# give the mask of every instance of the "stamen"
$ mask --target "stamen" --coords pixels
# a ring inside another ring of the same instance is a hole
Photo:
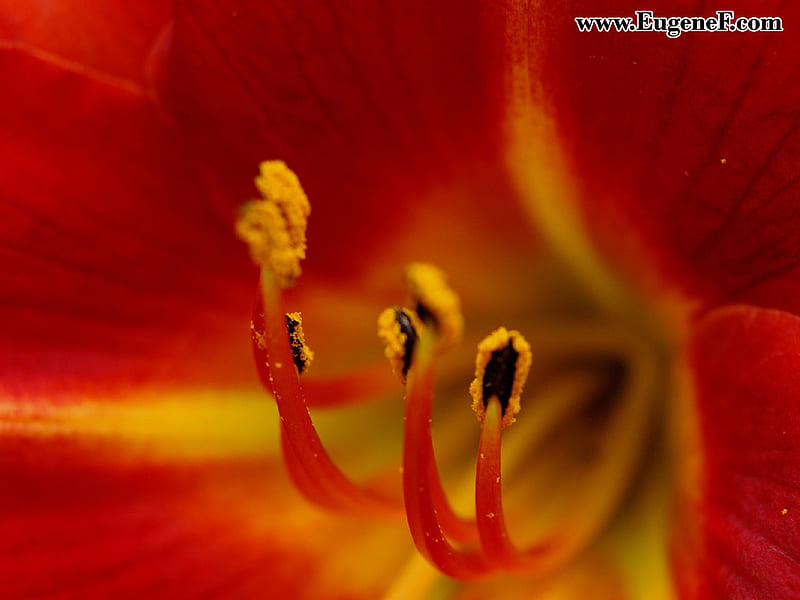
[[[532,362],[530,344],[517,332],[499,328],[479,344],[474,380],[470,386],[473,408],[482,427],[476,471],[475,519],[464,519],[455,513],[444,490],[435,457],[431,434],[434,379],[439,356],[462,339],[464,326],[459,300],[440,269],[426,263],[412,263],[405,270],[411,309],[395,307],[385,310],[378,319],[378,335],[385,345],[385,353],[401,383],[407,385],[402,478],[405,513],[414,543],[422,555],[446,575],[468,581],[500,571],[539,573],[554,568],[582,550],[602,531],[635,475],[640,446],[644,443],[650,411],[648,398],[658,383],[649,353],[626,342],[619,349],[605,331],[600,332],[598,345],[583,327],[578,328],[581,349],[601,347],[605,356],[613,356],[633,369],[627,390],[606,425],[609,432],[597,453],[599,460],[585,468],[586,487],[594,490],[592,504],[578,514],[564,509],[562,522],[538,534],[538,541],[520,550],[510,541],[504,513],[501,479],[501,430],[515,422],[521,406],[520,397]],[[260,377],[275,399],[280,416],[282,453],[291,479],[308,500],[327,508],[398,514],[400,503],[350,479],[331,461],[313,424],[299,376],[306,371],[314,355],[305,342],[300,313],[283,313],[281,290],[296,283],[306,251],[306,223],[311,208],[296,175],[281,161],[262,162],[255,183],[263,198],[245,203],[236,224],[237,235],[248,244],[251,257],[262,270],[256,308],[251,325],[253,348]],[[390,378],[376,376],[372,369],[340,380],[338,389],[326,381],[316,392],[331,394],[333,389],[366,396],[376,390],[385,392]],[[577,410],[582,401],[539,411],[538,431],[548,433]],[[347,398],[317,398],[317,404],[329,406],[349,402]],[[585,400],[586,381],[567,396]],[[564,331],[558,330],[558,339],[564,342]]]
[[[520,397],[531,363],[531,351],[527,342],[518,331],[509,331],[502,327],[492,333],[479,344],[475,378],[470,387],[470,392],[473,397],[473,408],[482,427],[476,473],[476,516],[482,548],[488,561],[495,566],[508,570],[533,567],[547,549],[548,544],[538,544],[523,552],[518,551],[509,540],[503,511],[501,480],[501,431],[515,421],[515,415],[520,411]]]
[[[515,418],[520,410],[520,398],[523,386],[528,374],[532,360],[530,346],[517,330],[508,331],[505,327],[500,327],[482,341],[479,345],[476,361],[475,378],[470,386],[470,393],[473,399],[472,407],[479,421],[483,423],[489,399],[495,396],[501,405],[502,427],[507,427],[515,422]]]
[[[239,238],[248,244],[251,257],[255,264],[271,271],[278,286],[285,288],[293,285],[300,273],[300,260],[305,259],[306,243],[305,234],[310,205],[296,175],[281,161],[265,161],[260,164],[260,175],[254,180],[263,198],[248,202],[242,206],[236,224],[236,232]]]
[[[309,500],[324,506],[334,506],[340,509],[367,509],[380,513],[394,514],[398,507],[396,502],[370,489],[364,488],[352,481],[336,467],[326,451],[311,420],[299,381],[297,368],[287,368],[294,360],[290,344],[285,315],[280,309],[280,289],[272,282],[271,272],[262,269],[261,291],[264,320],[263,340],[265,359],[263,363],[264,376],[275,398],[281,418],[283,432],[286,436],[284,448],[292,451],[284,453],[284,459],[294,481],[301,483],[300,489],[308,494]],[[254,350],[260,350],[255,343]]]
[[[385,345],[385,354],[391,365],[393,371],[398,377],[401,383],[405,384],[417,338],[417,330],[421,327],[416,315],[403,307],[386,308],[378,317],[378,336]]]
[[[632,339],[621,340],[623,346],[616,346],[613,334],[599,337],[587,336],[582,346],[602,351],[610,355],[621,350],[633,368],[633,375],[621,400],[620,408],[611,419],[608,433],[598,454],[604,458],[597,468],[590,469],[585,484],[587,489],[595,490],[592,501],[582,512],[555,526],[552,533],[522,549],[518,549],[509,538],[503,507],[501,480],[501,433],[505,419],[501,399],[495,394],[485,402],[476,473],[476,516],[482,548],[489,564],[499,569],[528,573],[540,573],[554,569],[578,553],[596,537],[612,514],[613,507],[618,506],[626,489],[625,484],[631,480],[639,454],[637,450],[648,430],[644,424],[649,413],[647,402],[636,402],[637,398],[648,397],[647,385],[653,381],[652,361],[647,352]]]
[[[440,348],[445,349],[456,345],[462,340],[464,325],[459,296],[448,286],[444,272],[432,265],[425,263],[410,263],[406,269],[406,280],[411,300],[410,304],[422,322],[432,327],[436,331]]]
[[[304,373],[310,365],[314,357],[314,353],[305,342],[305,338],[302,326],[302,318],[300,312],[293,312],[285,314],[290,345],[294,364],[300,374]]]
[[[492,564],[505,570],[533,571],[542,566],[540,560],[549,548],[549,544],[543,543],[535,545],[523,552],[517,550],[509,539],[503,508],[501,480],[501,430],[504,428],[501,403],[497,396],[492,396],[488,401],[484,414],[476,472],[476,515],[482,548],[488,561]]]
[[[305,344],[298,312],[287,315],[281,310],[281,289],[293,284],[300,273],[299,261],[305,257],[305,229],[310,206],[296,176],[281,161],[268,161],[261,164],[261,171],[255,182],[263,196],[262,200],[250,202],[244,206],[236,225],[237,235],[249,245],[251,257],[261,268],[259,299],[262,311],[256,310],[251,328],[254,352],[260,377],[275,398],[281,419],[284,459],[291,476],[310,501],[330,507],[364,510],[395,514],[399,507],[397,502],[356,484],[340,471],[328,455],[311,420],[299,380],[299,374],[307,366],[312,354]]]
[[[291,480],[298,491],[315,504],[324,508],[335,510],[340,508],[339,503],[335,496],[327,492],[318,480],[314,479],[298,457],[289,441],[285,426],[281,425],[281,447],[284,463]]]
[[[378,336],[386,345],[385,353],[391,364],[393,370],[404,385],[412,363],[412,359],[419,337],[418,331],[422,333],[425,327],[419,320],[417,315],[406,309],[396,307],[383,310],[378,320]],[[477,530],[474,521],[463,519],[456,515],[448,500],[440,479],[433,455],[431,452],[430,479],[433,505],[448,536],[457,541],[462,542],[477,540]]]
[[[437,341],[429,330],[424,329],[420,335],[409,376],[406,404],[406,425],[404,435],[403,464],[403,486],[407,519],[412,537],[419,551],[444,574],[463,580],[471,580],[486,576],[490,571],[481,553],[475,550],[458,548],[452,545],[440,519],[438,502],[441,502],[441,486],[433,450],[430,427]]]

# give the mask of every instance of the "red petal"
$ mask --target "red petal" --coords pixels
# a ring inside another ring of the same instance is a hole
[[[201,175],[149,101],[136,91],[91,76],[84,69],[73,73],[20,49],[0,51],[0,75],[15,83],[14,95],[4,96],[0,113],[0,153],[4,166],[0,180],[0,258],[3,268],[0,429],[0,537],[3,541],[0,596],[12,600],[35,597],[65,598],[376,598],[412,550],[404,527],[315,512],[295,495],[280,468],[264,456],[274,456],[277,427],[270,402],[259,387],[241,404],[242,386],[256,385],[248,337],[253,275],[244,247],[234,238],[230,224],[209,209]]]
[[[89,6],[79,0],[54,0],[30,2],[19,2],[15,0],[1,0],[0,5],[0,45],[17,45],[44,55],[49,55],[51,60],[74,64],[78,68],[140,83],[146,79],[146,62],[155,42],[172,18],[169,3],[156,0],[137,2],[118,0],[95,3]]]
[[[800,420],[797,401],[800,394],[800,318],[781,312],[745,307],[719,309],[707,317],[695,335],[692,354],[697,388],[698,407],[704,455],[704,474],[701,509],[704,539],[698,576],[699,598],[796,598],[800,585]]]
[[[411,549],[403,528],[325,514],[310,508],[294,493],[278,465],[266,460],[212,461],[166,464],[119,455],[102,444],[89,444],[62,437],[39,440],[21,440],[5,436],[0,444],[0,468],[6,492],[0,499],[0,534],[3,540],[0,593],[5,600],[19,600],[36,597],[101,599],[276,598],[375,599]]]
[[[271,3],[247,1],[185,0],[178,2],[170,68],[164,92],[165,102],[228,182],[227,206],[252,194],[251,180],[258,160],[280,157],[298,172],[312,200],[309,269],[341,272],[348,259],[361,260],[386,243],[385,232],[412,219],[409,203],[425,204],[431,187],[443,188],[453,179],[485,178],[480,165],[499,160],[501,64],[497,59],[504,40],[499,16],[483,9],[477,0],[427,3],[410,7],[404,2]]]
[[[800,78],[800,39],[793,30],[800,16],[798,4],[773,2],[730,2],[721,7],[702,7],[692,2],[622,2],[592,3],[591,7],[565,2],[553,8],[541,8],[530,13],[530,34],[543,41],[532,46],[533,80],[541,82],[579,179],[590,219],[610,224],[621,216],[654,248],[700,292],[713,301],[741,300],[800,313],[800,221],[796,160],[800,150]],[[786,32],[734,33],[684,33],[679,39],[669,39],[662,33],[578,33],[574,17],[594,15],[632,17],[635,10],[652,10],[656,16],[709,16],[718,8],[733,10],[737,16],[780,16]],[[618,227],[603,232],[607,244],[620,239]]]
[[[216,379],[255,382],[247,342],[252,275],[245,252],[228,227],[208,208],[198,171],[184,159],[185,152],[147,99],[131,90],[62,69],[20,50],[0,50],[0,73],[5,81],[14,81],[14,93],[4,96],[0,113],[0,156],[4,165],[0,179],[0,249],[4,283],[0,309],[3,344],[0,356],[4,387],[34,395],[37,389],[75,395],[81,386],[146,384],[154,380],[193,380],[196,385]]]

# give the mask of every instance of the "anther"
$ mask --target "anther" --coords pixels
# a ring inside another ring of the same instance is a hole
[[[509,331],[501,326],[479,344],[476,362],[475,378],[470,386],[470,393],[473,399],[472,407],[480,423],[484,422],[487,407],[491,398],[497,398],[500,403],[503,428],[513,424],[520,409],[520,396],[529,371],[532,359],[530,346],[518,331]]]
[[[271,272],[277,285],[281,287],[290,287],[300,275],[300,260],[305,259],[306,243],[305,234],[310,205],[296,175],[281,161],[263,161],[260,166],[260,174],[254,181],[263,198],[252,200],[242,205],[236,224],[236,233],[249,247],[251,257],[255,264]]]
[[[305,338],[302,326],[302,318],[300,312],[292,312],[285,315],[289,339],[293,360],[298,372],[303,373],[310,365],[314,357],[314,353],[305,342]]]
[[[410,305],[423,323],[433,328],[437,336],[439,346],[442,350],[451,347],[459,343],[463,336],[464,325],[459,296],[449,286],[443,271],[432,265],[425,263],[411,263],[406,268],[406,280],[411,300]]]
[[[407,375],[411,365],[413,352],[418,338],[419,321],[416,315],[407,309],[396,307],[383,310],[378,319],[378,337],[385,345],[385,354],[401,383],[405,384]]]

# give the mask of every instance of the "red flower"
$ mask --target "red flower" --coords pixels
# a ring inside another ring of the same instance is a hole
[[[311,4],[179,0],[171,10],[117,3],[104,14],[70,2],[0,5],[0,72],[9,84],[0,113],[0,212],[4,286],[0,337],[1,457],[2,597],[327,598],[427,597],[794,598],[799,588],[800,424],[796,402],[800,348],[800,242],[797,224],[798,111],[796,9],[771,3],[757,7],[725,6],[745,16],[781,16],[787,31],[767,33],[687,33],[674,40],[655,33],[578,33],[574,16],[629,16],[642,6],[504,5],[476,2]],[[442,266],[462,298],[468,341],[444,361],[433,436],[447,491],[470,469],[479,434],[466,409],[472,345],[501,323],[519,330],[533,346],[533,369],[505,452],[520,464],[504,474],[507,521],[513,541],[532,542],[552,533],[582,542],[552,570],[513,577],[502,566],[487,579],[464,584],[442,580],[419,560],[403,521],[316,509],[295,494],[278,461],[278,420],[255,375],[247,339],[255,275],[233,231],[235,208],[249,197],[259,161],[282,158],[297,172],[312,203],[307,262],[288,303],[303,309],[307,336],[318,356],[307,385],[360,371],[377,401],[314,416],[332,455],[355,480],[377,475],[397,493],[402,420],[401,388],[373,373],[381,352],[373,333],[378,310],[403,298],[395,280],[406,261],[425,259]],[[553,396],[575,403],[575,413],[535,436]],[[651,7],[656,15],[705,16],[705,7]]]

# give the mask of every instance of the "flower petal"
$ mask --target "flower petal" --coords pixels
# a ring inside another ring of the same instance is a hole
[[[346,263],[360,260],[386,245],[385,233],[413,219],[404,207],[425,201],[430,188],[446,186],[451,180],[480,178],[488,163],[498,162],[501,72],[496,57],[502,47],[503,33],[499,15],[481,7],[482,2],[442,2],[409,7],[403,2],[351,2],[306,6],[302,3],[238,2],[233,5],[216,0],[184,0],[177,3],[176,23],[163,101],[219,170],[227,191],[222,201],[229,207],[252,193],[250,183],[258,160],[280,157],[297,171],[314,205],[309,236],[309,269],[340,275]],[[453,196],[454,212],[458,211],[458,196]]]
[[[156,40],[172,18],[169,3],[155,1],[129,2],[122,0],[98,3],[89,6],[77,0],[43,0],[21,3],[14,0],[1,0],[0,5],[0,46],[17,46],[47,57],[51,60],[71,65],[86,72],[130,81],[133,85],[143,83],[146,78],[146,62]]]
[[[595,2],[589,10],[573,2],[531,10],[529,28],[522,31],[538,41],[529,47],[532,81],[537,85],[555,122],[564,155],[568,158],[576,177],[587,218],[607,249],[630,256],[631,237],[649,248],[669,278],[682,279],[692,292],[714,302],[744,301],[800,313],[800,248],[796,157],[800,151],[800,88],[797,75],[800,64],[800,41],[788,31],[800,15],[797,5],[770,1],[763,3],[732,2],[724,5],[738,16],[781,16],[787,32],[733,33],[692,32],[671,40],[662,33],[579,33],[573,18],[591,15],[633,17],[635,10],[650,9],[657,16],[710,16],[715,11],[689,2],[656,2],[644,7],[634,2]],[[620,237],[621,226],[634,232]]]
[[[240,459],[208,458],[174,463],[151,457],[120,455],[118,444],[91,443],[66,436],[43,439],[27,439],[4,436],[0,442],[0,473],[8,492],[0,498],[0,527],[4,547],[0,581],[3,597],[12,600],[43,596],[51,598],[228,598],[375,598],[411,550],[401,527],[330,515],[314,510],[294,493],[279,464],[263,458]],[[372,556],[372,560],[353,565],[352,556]]]
[[[272,403],[256,383],[248,336],[253,277],[244,249],[234,238],[228,223],[208,207],[199,176],[172,132],[143,94],[17,49],[0,50],[0,74],[17,83],[15,96],[4,98],[0,119],[0,152],[6,165],[0,182],[3,270],[8,286],[0,304],[2,326],[0,432],[0,475],[8,492],[0,500],[0,529],[6,549],[0,574],[0,595],[11,600],[36,596],[98,598],[114,597],[375,598],[412,552],[404,527],[318,512],[296,496],[275,458],[277,425]],[[376,556],[354,570],[352,556]],[[59,111],[51,110],[54,97],[60,100]]]
[[[3,344],[0,357],[4,388],[11,394],[16,387],[33,396],[37,386],[51,396],[80,392],[80,386],[145,385],[154,381],[231,381],[256,383],[246,341],[252,277],[243,248],[208,206],[198,176],[181,147],[146,97],[129,89],[71,71],[19,49],[0,49],[0,72],[7,81],[15,81],[14,94],[4,96],[0,113],[0,155],[5,165],[0,178],[0,219],[2,230],[0,249],[5,286],[0,304]],[[58,110],[53,110],[53,98],[59,98]]]
[[[704,459],[704,481],[700,508],[704,540],[696,579],[697,593],[685,597],[712,598],[793,598],[800,587],[800,422],[796,403],[800,389],[800,318],[781,312],[738,306],[713,311],[700,325],[693,342],[693,354]]]

